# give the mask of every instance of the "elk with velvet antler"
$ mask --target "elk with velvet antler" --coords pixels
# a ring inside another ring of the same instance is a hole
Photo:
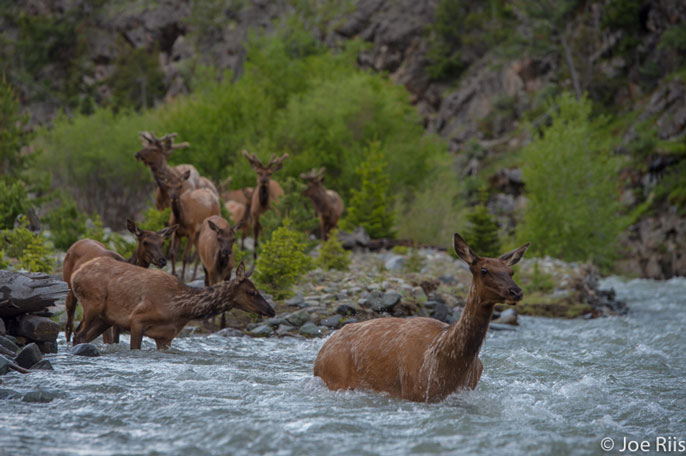
[[[497,258],[478,257],[457,232],[454,236],[455,251],[468,265],[473,278],[467,302],[459,320],[451,326],[431,318],[382,318],[347,325],[331,336],[321,348],[314,363],[314,375],[322,378],[331,390],[364,388],[387,393],[392,396],[413,401],[438,402],[459,389],[474,389],[480,380],[483,366],[478,356],[493,314],[495,304],[505,302],[513,304],[521,300],[523,293],[513,280],[512,266],[519,262],[529,243]]]
[[[254,154],[249,154],[243,149],[242,154],[249,162],[257,174],[257,185],[253,192],[251,205],[250,209],[251,221],[253,225],[254,245],[255,245],[254,255],[257,255],[258,238],[261,230],[259,219],[284,193],[280,185],[275,181],[271,179],[272,174],[282,168],[283,162],[289,155],[286,153],[277,158],[271,158],[267,165],[263,165],[259,158]]]

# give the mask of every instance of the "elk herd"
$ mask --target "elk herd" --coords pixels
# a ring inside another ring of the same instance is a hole
[[[222,182],[220,193],[211,180],[200,175],[195,167],[189,164],[170,166],[167,162],[174,150],[189,147],[188,142],[174,144],[175,133],[159,138],[147,131],[140,134],[143,147],[134,156],[149,168],[156,186],[155,207],[159,210],[171,208],[168,226],[158,232],[142,230],[131,219],[125,222],[137,241],[135,252],[128,260],[95,240],[81,239],[70,247],[64,259],[63,278],[70,288],[65,302],[67,317],[65,336],[76,344],[89,342],[102,334],[104,343],[118,343],[120,330],[130,331],[130,349],[140,349],[143,335],[153,339],[158,349],[165,349],[190,320],[209,318],[235,308],[265,316],[273,317],[276,313],[250,280],[250,273],[242,261],[235,269],[234,246],[237,233],[241,233],[241,249],[248,234],[253,234],[255,258],[261,231],[260,219],[285,193],[272,175],[281,169],[289,154],[272,159],[265,164],[254,154],[241,152],[256,174],[255,187],[231,189],[231,176]],[[430,318],[401,319],[389,317],[348,324],[331,336],[322,347],[314,363],[314,372],[331,390],[365,388],[414,401],[439,401],[458,389],[476,387],[483,368],[478,355],[496,303],[507,302],[513,304],[522,299],[522,292],[512,279],[512,266],[520,260],[528,244],[496,259],[479,257],[459,235],[455,234],[454,245],[458,256],[468,264],[473,278],[468,300],[459,320],[451,326]],[[320,222],[320,236],[324,241],[342,216],[343,202],[340,195],[323,185],[325,167],[299,174],[307,185],[304,195],[310,198]],[[193,280],[200,262],[204,272],[204,288],[194,288],[184,283],[186,266],[194,261]],[[185,242],[180,277],[175,276],[177,257],[183,238]],[[83,309],[82,321],[74,331],[74,313],[79,301]],[[172,273],[148,268],[151,264],[163,269],[169,260]],[[231,221],[222,218],[220,204],[231,214]],[[171,237],[168,251],[165,255],[164,244]]]

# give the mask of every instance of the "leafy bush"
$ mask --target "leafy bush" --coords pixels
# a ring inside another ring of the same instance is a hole
[[[611,153],[612,140],[604,126],[604,118],[591,119],[591,102],[585,97],[577,101],[571,94],[565,93],[556,100],[556,109],[552,110],[552,124],[522,150],[523,176],[529,200],[523,221],[517,228],[517,237],[521,242],[530,241],[532,252],[537,255],[548,255],[570,261],[594,261],[601,265],[610,265],[615,253],[617,237],[625,222],[619,213],[618,190],[618,174],[620,162]]]
[[[465,233],[465,239],[473,250],[479,255],[492,258],[497,258],[501,253],[501,245],[498,233],[498,226],[496,220],[489,212],[483,202],[476,206],[468,213],[467,217],[469,225]]]
[[[67,250],[72,244],[82,238],[86,232],[86,215],[79,211],[74,200],[65,195],[61,200],[60,205],[51,211],[44,219],[45,223],[49,226],[52,240],[56,248],[63,250]]]
[[[20,113],[20,104],[16,94],[13,88],[6,80],[4,74],[0,80],[0,177],[5,176],[9,176],[15,178],[20,177],[25,170],[28,163],[29,157],[25,154],[21,154],[21,149],[30,139],[26,126],[28,118]]]
[[[7,229],[13,227],[15,219],[21,214],[25,214],[30,207],[24,182],[18,180],[13,182],[0,177],[0,229]]]
[[[369,144],[366,159],[356,169],[358,185],[351,189],[352,194],[348,207],[348,215],[343,221],[343,228],[352,231],[359,226],[363,226],[371,238],[391,238],[395,235],[393,228],[395,215],[392,206],[392,199],[389,193],[390,178],[387,171],[387,165],[380,151],[380,143],[375,141]]]
[[[4,269],[8,269],[10,267],[10,263],[9,258],[6,258],[4,250],[0,249],[0,270]]]
[[[164,229],[168,225],[171,213],[171,207],[160,211],[153,207],[149,207],[143,214],[143,220],[137,224],[141,229],[145,230],[158,231]]]
[[[415,247],[410,250],[407,260],[403,267],[407,272],[415,273],[420,272],[424,265],[424,259],[419,253],[418,249]]]
[[[329,232],[328,239],[322,243],[319,252],[319,256],[317,260],[317,265],[323,269],[332,269],[344,271],[348,269],[351,261],[349,252],[346,251],[338,239],[338,229],[334,229]]]
[[[675,25],[664,31],[660,39],[659,47],[662,48],[673,49],[680,52],[686,52],[686,26],[682,25]]]
[[[299,232],[309,234],[314,233],[319,227],[318,219],[309,198],[303,195],[306,185],[299,179],[288,177],[283,184],[284,195],[279,200],[271,209],[261,216],[260,221],[262,228],[261,238],[269,239],[274,231],[280,227],[287,221],[292,229]],[[310,246],[314,246],[313,242]]]
[[[257,260],[255,275],[257,286],[279,299],[292,295],[291,288],[303,274],[312,268],[313,264],[312,258],[306,255],[305,251],[306,245],[303,234],[293,230],[287,220],[284,225],[274,231],[270,240],[263,245],[261,253]]]
[[[11,230],[7,229],[0,232],[0,250],[4,251],[3,256],[16,259],[17,263],[15,267],[26,270],[30,272],[42,272],[49,273],[53,271],[55,264],[55,259],[51,256],[52,250],[47,244],[43,237],[28,230],[26,220],[22,219],[21,225]]]
[[[536,261],[533,268],[532,273],[529,279],[529,283],[523,288],[526,293],[532,293],[537,292],[548,293],[554,290],[554,284],[553,280],[552,275],[544,273],[540,270],[538,261]]]

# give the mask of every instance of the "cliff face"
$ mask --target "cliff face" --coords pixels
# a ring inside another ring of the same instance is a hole
[[[457,77],[438,80],[429,77],[430,49],[437,40],[433,28],[440,0],[363,0],[332,6],[329,1],[313,2],[305,13],[288,1],[218,1],[160,0],[151,8],[143,1],[97,3],[75,0],[26,0],[0,11],[0,29],[10,44],[2,57],[21,57],[17,63],[1,68],[21,90],[21,98],[38,123],[49,121],[58,109],[83,110],[84,101],[104,103],[117,97],[130,97],[140,108],[189,91],[189,81],[198,63],[232,71],[239,78],[244,61],[246,40],[251,30],[271,30],[277,20],[290,13],[302,15],[320,40],[330,46],[355,37],[370,44],[358,55],[359,66],[384,73],[408,89],[428,131],[444,137],[465,175],[490,172],[489,181],[496,191],[488,205],[508,224],[516,223],[516,210],[525,204],[520,170],[503,168],[493,173],[499,161],[529,141],[519,128],[524,116],[535,111],[550,88],[581,89],[596,100],[620,112],[633,113],[622,126],[623,143],[617,152],[630,157],[624,174],[623,203],[631,210],[650,197],[660,180],[680,166],[682,155],[662,153],[657,145],[636,157],[634,144],[644,139],[647,124],[654,130],[656,144],[683,140],[686,123],[686,76],[679,70],[685,50],[670,51],[664,46],[666,31],[685,27],[686,5],[666,0],[639,3],[634,30],[618,19],[610,20],[620,1],[579,2],[563,23],[564,31],[554,36],[569,49],[568,55],[560,43],[544,54],[523,46],[512,52],[503,52],[509,41],[463,52],[463,70]],[[659,279],[686,273],[686,219],[676,204],[658,201],[626,232],[622,242],[627,255],[618,265],[620,272]],[[30,31],[60,31],[46,37],[40,58],[29,58],[26,43],[20,42]],[[132,72],[128,66],[151,56],[158,63],[156,71]],[[531,36],[532,19],[516,17],[517,36]],[[129,81],[137,91],[121,92],[120,81]],[[631,43],[631,53],[623,50]]]

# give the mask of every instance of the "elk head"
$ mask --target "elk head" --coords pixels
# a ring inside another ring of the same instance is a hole
[[[211,230],[215,232],[217,244],[217,263],[223,268],[228,264],[232,253],[233,246],[235,239],[235,230],[233,227],[223,228],[218,227],[215,223],[210,220],[207,220],[208,225]],[[230,278],[230,271],[228,272],[229,277],[225,277],[225,280]]]
[[[283,165],[283,161],[290,156],[286,153],[277,158],[272,157],[267,165],[263,165],[256,154],[249,154],[244,149],[242,152],[243,156],[247,159],[257,174],[257,184],[261,186],[267,186],[273,173],[281,169]]]
[[[234,303],[233,307],[249,312],[252,312],[271,317],[275,316],[275,311],[267,301],[262,296],[249,278],[250,274],[246,274],[245,266],[242,261],[236,269],[236,277],[230,282],[235,284]]]
[[[142,230],[131,220],[127,218],[126,222],[128,230],[137,237],[138,241],[136,251],[136,256],[139,260],[149,264],[153,264],[161,268],[165,266],[167,261],[163,252],[164,241],[169,238],[179,226],[175,225],[163,229],[157,232],[153,231]]]
[[[459,234],[454,233],[454,245],[457,255],[468,264],[473,277],[472,286],[480,298],[482,304],[491,304],[503,302],[514,304],[522,299],[523,295],[521,288],[514,282],[512,266],[519,262],[531,243],[527,243],[522,246],[497,258],[479,257],[469,246]]]
[[[172,201],[176,200],[178,201],[184,183],[190,176],[191,172],[192,171],[188,170],[182,174],[180,178],[174,177],[169,178],[163,182],[162,181],[160,186],[164,185],[167,189],[169,196]]]
[[[189,143],[185,142],[177,144],[173,144],[173,140],[177,135],[177,133],[168,134],[161,138],[157,138],[152,132],[141,132],[140,137],[143,148],[135,154],[135,158],[139,160],[152,169],[158,168],[164,165],[173,151],[177,149],[188,147]]]
[[[318,171],[314,168],[309,172],[300,174],[301,178],[306,181],[307,187],[303,193],[306,196],[311,196],[316,193],[320,189],[323,184],[324,178],[325,167],[321,167]]]

